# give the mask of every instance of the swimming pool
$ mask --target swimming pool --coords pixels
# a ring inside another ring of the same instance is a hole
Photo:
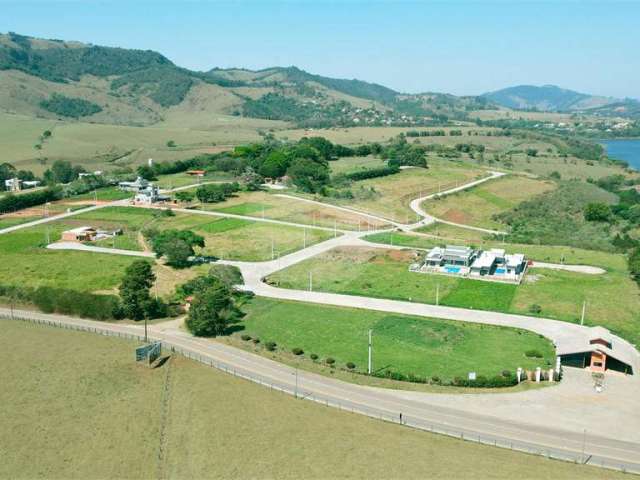
[[[505,269],[499,269],[497,268],[494,273],[496,275],[503,275],[507,272],[506,271]]]
[[[460,267],[445,266],[444,269],[446,273],[460,273]]]

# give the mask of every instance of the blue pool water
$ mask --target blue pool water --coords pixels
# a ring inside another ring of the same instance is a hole
[[[504,269],[496,269],[495,272],[496,275],[504,275],[506,272],[506,270]]]
[[[459,273],[460,271],[460,267],[445,267],[445,271],[448,273]]]

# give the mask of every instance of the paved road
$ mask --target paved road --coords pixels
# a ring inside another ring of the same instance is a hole
[[[57,250],[72,250],[88,252],[110,254],[142,257],[151,258],[155,258],[154,254],[150,252],[139,251],[102,247],[91,245],[87,245],[76,242],[58,242],[47,245],[46,249]]]
[[[0,234],[4,234],[13,232],[22,229],[40,225],[78,215],[110,206],[120,205],[124,205],[123,201],[115,201],[117,202],[112,202],[80,209],[69,212],[56,215],[16,225],[2,229],[0,229]]]
[[[624,464],[626,469],[640,471],[640,443],[620,438],[619,429],[603,428],[605,417],[587,417],[582,425],[589,428],[589,435],[585,437],[583,430],[559,429],[556,423],[548,422],[544,415],[529,415],[520,408],[515,418],[496,417],[446,405],[438,405],[438,394],[403,392],[360,386],[292,368],[257,355],[210,340],[192,337],[174,323],[150,325],[150,338],[165,341],[165,346],[172,346],[185,349],[210,361],[223,362],[227,370],[232,370],[246,378],[264,384],[275,384],[296,396],[334,405],[338,404],[346,408],[375,417],[382,415],[389,419],[399,419],[400,412],[407,424],[437,431],[458,432],[468,439],[482,437],[488,442],[494,441],[499,445],[529,445],[530,451],[562,457],[581,458],[583,450],[588,463],[598,465],[602,462],[618,466]],[[0,309],[0,316],[40,318],[64,325],[84,326],[96,331],[106,331],[141,335],[143,327],[136,325],[98,322],[56,315]],[[578,401],[591,402],[602,399],[594,393],[582,392]],[[484,396],[499,405],[502,394]],[[541,390],[560,390],[566,387],[561,384],[551,389]],[[637,424],[637,409],[635,416],[628,420]],[[597,408],[596,414],[608,409]],[[467,395],[458,395],[462,402]]]

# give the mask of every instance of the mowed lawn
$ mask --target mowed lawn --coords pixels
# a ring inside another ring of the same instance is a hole
[[[488,228],[501,228],[505,226],[493,219],[494,215],[504,212],[533,197],[555,188],[555,183],[548,181],[538,180],[522,176],[509,175],[498,179],[489,181],[471,189],[424,202],[422,206],[425,211],[440,219],[466,225]]]
[[[234,335],[247,334],[259,338],[261,342],[276,341],[279,349],[290,352],[292,348],[302,348],[305,354],[299,358],[310,363],[309,355],[315,352],[321,362],[328,357],[335,358],[338,367],[344,368],[348,362],[353,362],[358,372],[366,372],[368,331],[372,330],[374,349],[374,371],[388,370],[430,378],[435,375],[444,380],[459,376],[464,378],[472,371],[488,376],[500,375],[503,370],[515,371],[519,367],[529,369],[550,364],[554,358],[554,349],[549,341],[533,333],[514,329],[371,311],[274,300],[257,297],[242,307],[247,314],[241,324],[245,329]],[[544,359],[530,359],[525,356],[526,350],[536,350],[544,355]]]
[[[634,343],[640,342],[640,297],[637,285],[629,277],[624,256],[577,249],[542,246],[506,245],[507,252],[522,252],[534,260],[558,262],[563,254],[567,263],[600,266],[606,269],[606,274],[594,275],[538,268],[531,268],[520,286],[438,275],[409,272],[408,267],[416,257],[416,252],[366,248],[349,248],[335,249],[268,276],[269,282],[285,288],[308,289],[309,272],[312,271],[314,290],[406,300],[434,304],[438,290],[440,304],[452,306],[530,315],[532,305],[541,306],[540,316],[579,324],[583,300],[587,305],[585,324],[603,326]]]
[[[363,230],[381,228],[387,224],[355,213],[351,213],[328,206],[323,206],[292,198],[283,197],[265,192],[241,192],[223,202],[212,204],[202,204],[200,208],[220,212],[262,218],[266,218],[313,226],[318,226],[348,230]]]
[[[509,479],[529,477],[563,479],[616,479],[624,476],[615,472],[545,459],[414,430],[292,398],[177,356],[156,370],[134,364],[132,351],[136,344],[120,339],[3,320],[0,338],[2,423],[0,477],[17,479],[52,478],[424,478],[427,471],[430,478],[482,478]],[[160,456],[160,432],[164,427],[165,442]]]

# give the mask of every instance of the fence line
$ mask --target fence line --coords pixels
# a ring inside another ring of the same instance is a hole
[[[279,383],[270,378],[236,367],[201,354],[195,349],[179,345],[169,340],[148,335],[149,340],[161,341],[165,348],[186,358],[234,376],[269,388],[299,399],[311,401],[325,406],[363,415],[376,419],[436,434],[444,435],[466,441],[487,445],[578,464],[585,464],[625,472],[640,473],[640,464],[623,462],[600,456],[591,452],[577,453],[566,450],[541,446],[529,442],[480,433],[468,430],[452,428],[446,425],[402,414],[391,414],[386,410],[312,392],[306,392],[300,388],[295,388],[285,383]],[[0,311],[0,319],[19,320],[42,325],[140,341],[144,341],[144,336],[128,332],[114,331],[101,327],[28,316],[22,311],[9,314]]]

